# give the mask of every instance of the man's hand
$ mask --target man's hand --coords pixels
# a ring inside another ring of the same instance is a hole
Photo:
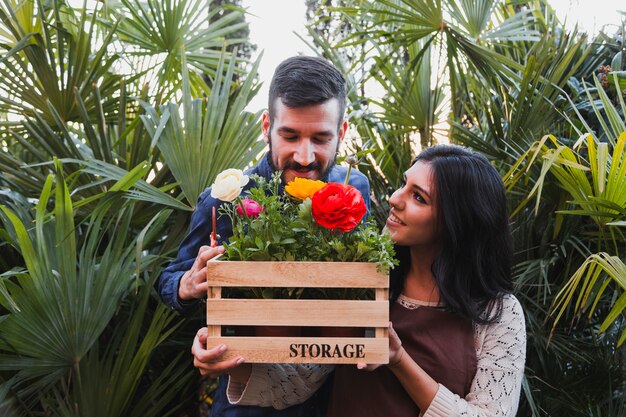
[[[393,328],[393,327],[390,321],[389,326],[389,362],[388,366],[392,367],[399,364],[405,352],[404,348],[402,347],[402,343],[399,337]],[[363,370],[372,371],[383,365],[381,364],[372,364],[358,363],[356,368]]]
[[[206,264],[208,260],[213,258],[220,254],[224,253],[224,246],[211,247],[207,246],[202,246],[199,250],[198,254],[190,270],[184,273],[179,283],[178,295],[181,300],[187,300],[198,299],[206,297],[208,287],[206,273]]]
[[[202,327],[197,333],[194,339],[191,351],[194,357],[194,366],[199,369],[201,375],[213,378],[220,376],[224,373],[228,373],[234,381],[239,382],[246,383],[251,373],[251,364],[244,364],[244,358],[237,356],[231,359],[223,361],[218,361],[221,356],[225,353],[227,349],[226,345],[221,345],[208,349],[206,346],[208,331],[206,327]]]

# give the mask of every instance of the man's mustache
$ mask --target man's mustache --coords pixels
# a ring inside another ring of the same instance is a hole
[[[283,169],[286,170],[291,170],[303,172],[315,171],[319,171],[320,169],[320,164],[318,163],[314,163],[304,166],[296,162],[291,162],[287,164],[286,164]]]

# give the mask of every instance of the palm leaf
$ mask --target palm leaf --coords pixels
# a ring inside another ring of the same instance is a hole
[[[621,115],[602,87],[596,75],[594,73],[593,78],[600,101],[593,100],[590,89],[586,89],[586,92],[593,109],[602,127],[607,139],[615,145],[612,141],[619,136],[622,132],[626,131],[626,123],[624,117],[626,110],[623,99],[620,100],[621,110]],[[614,82],[616,86],[620,86],[616,75],[614,75]]]
[[[611,283],[615,283],[622,294],[613,305],[600,327],[599,332],[606,331],[626,309],[626,265],[618,256],[612,256],[607,253],[602,252],[589,256],[572,276],[563,288],[557,295],[551,309],[552,314],[556,314],[552,330],[553,331],[568,306],[575,302],[574,311],[579,314],[586,310],[589,310],[589,318],[594,313],[599,302]],[[618,347],[626,340],[626,329],[624,329],[618,341]],[[578,291],[578,298],[574,297]]]
[[[0,343],[0,369],[16,371],[16,387],[22,387],[23,382],[30,381],[23,389],[24,395],[34,394],[53,383],[85,356],[109,322],[130,283],[134,270],[134,251],[125,245],[124,238],[128,233],[130,216],[123,210],[109,221],[104,221],[105,216],[111,216],[107,209],[97,210],[87,226],[83,247],[78,251],[72,205],[60,165],[57,164],[57,184],[55,212],[47,213],[45,207],[51,193],[53,176],[48,177],[37,208],[34,233],[28,230],[22,221],[6,207],[1,207],[11,224],[28,272],[19,277],[16,284],[6,285],[10,296],[18,309],[0,323],[3,339]],[[49,222],[50,216],[54,216],[55,222]]]
[[[236,9],[217,18],[223,11],[223,7],[218,7],[208,10],[207,3],[201,0],[150,0],[146,1],[132,0],[123,0],[109,9],[111,16],[101,23],[111,27],[120,20],[118,32],[120,40],[126,45],[125,55],[135,61],[144,57],[153,57],[151,66],[147,68],[145,74],[147,83],[156,80],[157,95],[166,100],[174,98],[173,93],[180,91],[183,72],[188,70],[181,58],[181,51],[184,51],[186,62],[211,79],[216,76],[218,63],[222,57],[221,49],[225,46],[243,43],[245,39],[225,39],[230,35],[245,27],[245,22],[237,23],[242,10]],[[203,91],[207,91],[205,83],[201,77],[192,77],[191,90],[198,94]],[[226,58],[237,60],[235,55]]]
[[[81,172],[92,174],[96,177],[101,178],[101,181],[115,181],[106,192],[99,193],[83,199],[75,205],[80,207],[102,198],[107,192],[124,191],[127,198],[138,201],[143,201],[164,206],[186,211],[191,211],[191,208],[173,197],[167,193],[167,189],[159,189],[155,187],[143,180],[150,167],[146,162],[141,163],[130,171],[127,171],[121,168],[103,161],[95,160],[88,161],[66,158],[62,160],[65,164],[78,164],[81,168]],[[96,186],[100,183],[89,185]]]
[[[55,119],[49,110],[52,105],[63,121],[79,120],[80,116],[74,97],[76,93],[80,94],[89,108],[99,105],[93,98],[88,97],[87,93],[93,84],[99,84],[107,98],[119,89],[119,78],[111,74],[111,68],[115,59],[105,59],[108,46],[112,41],[115,24],[105,36],[98,40],[99,47],[93,51],[93,46],[96,42],[96,26],[95,15],[90,18],[84,9],[79,13],[74,35],[71,29],[64,28],[65,23],[61,16],[71,11],[57,2],[52,2],[52,12],[47,14],[43,5],[38,2],[36,10],[41,21],[40,32],[27,32],[31,27],[24,28],[20,26],[24,20],[15,15],[8,0],[3,0],[6,9],[0,13],[0,20],[18,39],[14,46],[2,57],[0,68],[0,88],[8,94],[0,96],[0,109],[18,114],[27,114],[40,113],[46,122],[53,123]],[[105,112],[109,113],[114,110],[115,102],[107,100]]]
[[[253,82],[258,66],[258,60],[253,67],[251,74],[241,86],[234,91],[231,81],[234,71],[235,61],[231,61],[224,74],[224,59],[218,66],[218,74],[213,84],[210,95],[205,99],[191,99],[187,78],[184,71],[183,81],[185,86],[183,96],[184,117],[180,115],[180,108],[177,104],[169,103],[161,107],[160,114],[152,106],[146,106],[146,114],[141,116],[146,128],[161,152],[167,165],[178,182],[188,203],[194,207],[200,193],[209,186],[217,174],[227,168],[244,168],[257,156],[264,145],[258,138],[260,130],[260,112],[253,114],[245,110],[245,106],[256,92]]]
[[[118,321],[110,333],[108,341],[99,348],[91,350],[74,371],[75,380],[69,393],[59,388],[50,405],[58,417],[73,417],[77,408],[84,415],[95,417],[132,416],[161,416],[170,414],[176,409],[164,411],[164,406],[175,398],[182,386],[190,381],[191,375],[180,354],[163,369],[162,373],[152,379],[148,385],[144,378],[149,362],[155,351],[172,333],[181,323],[173,324],[177,316],[161,303],[153,311],[149,306],[150,292],[156,275],[142,286],[137,301],[131,300],[133,307],[128,319]]]

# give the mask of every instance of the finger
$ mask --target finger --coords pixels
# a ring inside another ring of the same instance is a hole
[[[397,349],[398,348],[402,345],[402,344],[401,340],[390,322],[389,325],[389,336],[390,346],[392,346]]]
[[[224,353],[227,349],[226,345],[222,344],[216,346],[211,348],[204,348],[200,342],[199,337],[194,339],[194,343],[192,348],[192,352],[194,356],[195,360],[204,363],[209,363],[217,361]]]
[[[206,273],[206,263],[205,263],[195,271],[192,274],[192,278],[195,283],[203,282],[204,281],[205,282],[207,278]]]
[[[392,322],[389,322],[388,327],[390,335],[397,336],[397,332],[396,334],[394,327],[393,329],[393,326]]]
[[[199,247],[198,253],[196,258],[197,258],[203,253],[210,249],[211,249],[211,247],[207,245],[203,245]]]
[[[244,363],[245,361],[243,357],[238,356],[231,359],[224,361],[209,363],[204,363],[194,359],[194,366],[200,370],[203,370],[207,372],[206,375],[213,377],[219,376],[227,371],[232,369]]]
[[[197,299],[201,298],[206,297],[208,285],[206,280],[199,282],[193,280],[197,278],[195,274],[190,274],[187,276],[183,275],[183,277],[179,286],[179,297],[186,300],[191,299]]]
[[[223,246],[219,246],[215,247],[210,247],[205,251],[198,255],[199,266],[206,266],[207,261],[214,258],[219,255],[224,253],[225,250]]]
[[[198,298],[206,296],[208,288],[208,284],[206,280],[203,280],[203,281],[195,283],[195,285],[194,290],[197,295]]]
[[[193,270],[196,269],[205,263],[206,263],[206,260],[203,261],[203,254],[205,254],[208,250],[212,249],[210,246],[206,245],[202,245],[198,250],[198,252],[191,269]]]
[[[378,364],[373,364],[357,363],[357,369],[367,371],[373,371],[382,365]]]
[[[203,328],[199,329],[196,335],[199,341],[202,346],[206,346],[206,343],[208,335],[208,328],[206,327],[201,327]]]
[[[206,341],[207,337],[203,335],[204,331],[203,333],[200,329],[194,338],[191,349],[191,352],[194,357],[205,354],[207,351],[206,345]],[[225,351],[227,346],[221,345],[219,346],[223,346],[223,350]]]

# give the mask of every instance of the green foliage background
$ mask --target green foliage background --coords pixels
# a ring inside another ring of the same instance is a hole
[[[74,8],[62,1],[0,0],[0,414],[12,416],[156,416],[201,414],[204,397],[188,351],[196,329],[202,325],[202,312],[184,318],[162,306],[153,285],[185,234],[198,194],[225,168],[250,166],[262,150],[260,114],[244,110],[259,88],[258,61],[251,63],[246,18],[235,4],[194,0],[126,0],[98,3],[96,9]],[[311,52],[327,57],[349,75],[349,117],[358,134],[342,151],[363,156],[359,169],[371,178],[372,216],[381,226],[388,211],[387,198],[402,181],[401,175],[420,148],[445,140],[474,148],[491,159],[507,184],[516,252],[514,274],[517,295],[525,308],[528,336],[527,363],[519,416],[622,416],[626,411],[626,290],[626,208],[625,116],[626,64],[623,27],[616,33],[601,33],[594,38],[565,29],[546,1],[341,0],[307,3]],[[377,82],[387,94],[374,100],[366,95],[365,84]]]

